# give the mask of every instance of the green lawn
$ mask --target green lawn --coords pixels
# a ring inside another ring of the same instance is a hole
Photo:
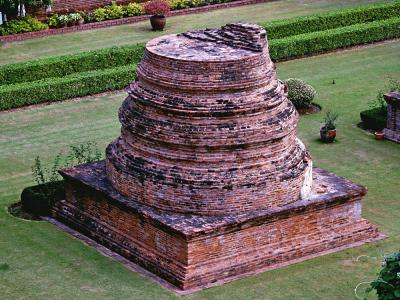
[[[4,64],[48,56],[65,54],[100,48],[144,42],[159,35],[181,32],[192,29],[196,29],[208,27],[217,27],[230,22],[238,21],[259,22],[310,14],[359,5],[376,2],[385,2],[381,0],[306,0],[302,1],[292,0],[282,0],[228,9],[214,11],[206,13],[172,17],[168,18],[167,23],[167,29],[163,32],[152,32],[148,21],[132,24],[113,27],[95,30],[78,32],[66,34],[14,42],[0,45],[0,64]]]
[[[383,44],[282,63],[278,64],[279,78],[299,77],[304,79],[315,87],[318,93],[316,101],[325,108],[340,112],[337,143],[326,145],[317,141],[322,113],[302,117],[299,126],[299,134],[311,151],[315,164],[367,186],[370,190],[364,202],[363,215],[377,225],[389,237],[385,240],[343,251],[206,290],[184,298],[198,299],[354,299],[353,290],[358,282],[371,280],[380,266],[379,259],[364,259],[359,262],[353,260],[360,255],[378,257],[383,253],[398,250],[400,242],[400,145],[385,141],[375,141],[371,135],[359,129],[356,124],[359,120],[359,112],[367,107],[369,101],[384,84],[388,75],[400,78],[400,43],[396,41]],[[102,148],[120,133],[117,118],[117,110],[125,96],[125,92],[118,92],[111,95],[93,97],[77,101],[67,102],[17,111],[0,113],[0,239],[0,299],[177,299],[173,294],[139,275],[129,271],[118,263],[102,255],[48,223],[20,220],[6,213],[6,206],[18,200],[21,190],[32,183],[30,169],[35,155],[40,154],[45,161],[49,161],[58,151],[73,143],[96,140]],[[331,83],[334,78],[337,84]]]

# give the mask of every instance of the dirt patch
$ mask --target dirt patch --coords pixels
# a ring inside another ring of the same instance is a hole
[[[319,104],[313,103],[307,108],[302,108],[298,109],[298,111],[300,115],[310,115],[308,114],[319,113],[317,112],[321,111],[321,106]]]
[[[352,266],[354,265],[354,261],[351,259],[345,259],[347,260],[342,260],[341,263],[345,266]]]

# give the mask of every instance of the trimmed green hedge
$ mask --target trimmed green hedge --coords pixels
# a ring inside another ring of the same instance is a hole
[[[133,46],[116,47],[85,52],[81,53],[42,59],[33,61],[1,66],[0,67],[0,86],[3,85],[35,81],[46,78],[63,77],[75,73],[118,67],[138,63],[143,55],[144,49],[144,44],[131,45]]]
[[[400,1],[394,1],[393,3],[375,4],[373,5],[363,6],[351,9],[340,10],[332,12],[313,15],[261,23],[259,24],[267,29],[268,40],[278,39],[301,34],[332,29],[357,24],[392,18],[400,16]]]
[[[10,65],[0,66],[0,110],[15,108],[38,103],[56,101],[125,88],[135,77],[135,69],[143,54],[144,44],[138,44],[133,46],[117,47],[86,52],[83,53],[43,59],[35,61]],[[382,20],[291,36],[280,39],[271,39],[269,49],[271,58],[276,61],[333,50],[350,46],[374,42],[392,38],[400,37],[400,17]],[[400,1],[391,4],[370,6],[370,10],[359,15],[358,21],[374,17],[394,14],[392,10],[398,10]],[[311,30],[324,28],[321,22],[320,27],[304,26]],[[353,10],[353,14],[362,8]],[[345,17],[346,22],[351,22]]]
[[[34,186],[27,187],[22,191],[21,198],[21,202],[23,211],[27,212],[35,216],[50,216],[52,206],[55,201],[63,200],[65,194],[64,185],[64,181],[56,181],[48,183]]]
[[[4,110],[19,107],[45,102],[57,101],[109,91],[121,89],[125,88],[136,76],[136,64],[129,65],[115,68],[74,74],[59,78],[50,78],[37,81],[8,85],[0,86],[0,110]]]
[[[379,108],[374,108],[360,112],[360,117],[362,121],[365,128],[379,131],[386,127],[387,119],[387,113],[380,108],[378,107]]]
[[[340,48],[379,41],[392,38],[400,37],[400,17],[390,19],[355,25],[317,32],[293,36],[281,39],[270,41],[270,56],[275,61],[312,54],[324,52]]]

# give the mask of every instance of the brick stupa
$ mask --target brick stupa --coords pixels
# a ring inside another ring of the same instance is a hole
[[[194,290],[364,243],[381,237],[376,227],[361,217],[361,199],[367,189],[318,168],[312,168],[312,162],[306,148],[296,136],[298,113],[287,97],[286,87],[276,77],[274,65],[269,56],[265,30],[255,24],[227,24],[219,29],[211,29],[164,36],[148,42],[143,59],[137,69],[137,80],[128,87],[129,95],[120,108],[121,135],[106,148],[106,160],[60,171],[66,180],[66,199],[58,203],[54,210],[56,218],[131,260],[183,290]]]

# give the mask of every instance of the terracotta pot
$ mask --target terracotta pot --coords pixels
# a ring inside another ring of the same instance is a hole
[[[150,17],[150,21],[152,28],[152,30],[157,31],[162,31],[164,28],[166,24],[166,17],[164,16],[158,15],[154,15]]]
[[[324,127],[323,126],[320,130],[320,136],[322,141],[328,143],[332,143],[334,140],[336,136],[336,129],[330,130],[328,130]]]
[[[384,133],[382,132],[375,132],[374,135],[376,140],[384,140]]]

